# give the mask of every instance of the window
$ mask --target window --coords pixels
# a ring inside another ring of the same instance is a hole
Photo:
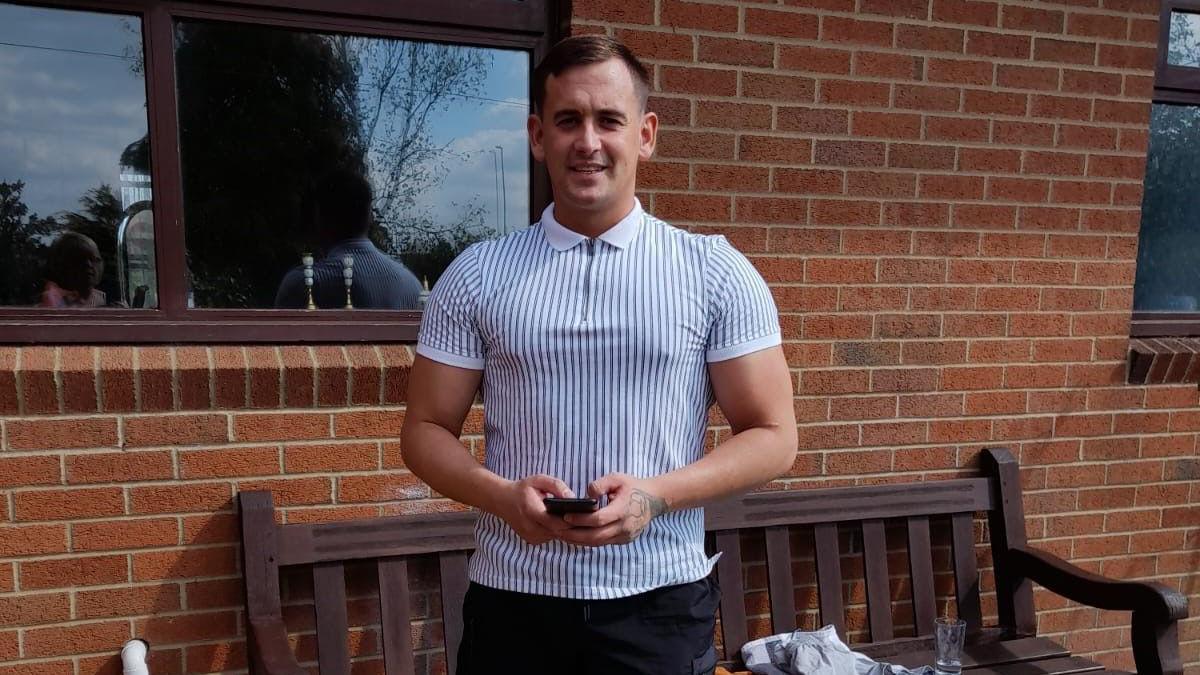
[[[0,268],[0,305],[17,306],[101,308],[126,307],[155,308],[153,245],[146,256],[146,228],[125,221],[126,214],[138,214],[148,205],[151,181],[141,25],[137,16],[0,5],[0,250],[9,263]],[[118,250],[132,251],[133,259],[118,260]],[[128,280],[138,284],[136,288],[125,287]]]
[[[1200,0],[1168,0],[1163,4],[1159,53],[1152,110],[1134,295],[1133,336],[1200,335],[1200,266],[1195,262],[1200,248],[1200,70]]]
[[[466,10],[456,3],[360,3],[354,12],[333,1],[248,0],[218,7],[146,0],[79,1],[39,7],[0,1],[0,255],[17,263],[0,269],[0,337],[3,341],[70,342],[406,341],[414,339],[425,293],[457,253],[471,243],[525,227],[548,201],[547,179],[530,165],[525,132],[532,66],[561,30],[566,10],[557,0],[485,0]]]
[[[305,308],[301,261],[306,252],[317,251],[315,289],[319,307],[345,305],[343,253],[359,255],[357,271],[351,262],[349,281],[359,299],[349,304],[357,308],[419,309],[418,292],[425,283],[434,283],[451,258],[470,243],[528,223],[529,193],[525,130],[530,67],[528,52],[190,20],[176,22],[175,51],[189,300],[196,308]],[[370,226],[358,231],[352,198],[323,178],[339,165],[361,175],[371,185]],[[404,268],[363,269],[366,264],[396,260],[414,273],[400,276]]]

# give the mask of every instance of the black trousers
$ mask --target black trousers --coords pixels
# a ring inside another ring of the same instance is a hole
[[[634,596],[609,600],[580,600],[516,593],[471,583],[464,602],[464,636],[459,652],[457,675],[711,675],[718,661],[714,645],[715,615],[720,595],[715,581],[711,577],[692,583],[662,588]]]

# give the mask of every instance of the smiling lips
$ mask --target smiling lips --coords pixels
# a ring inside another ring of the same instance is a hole
[[[572,171],[587,174],[595,174],[603,171],[608,167],[598,164],[582,164],[570,167]]]

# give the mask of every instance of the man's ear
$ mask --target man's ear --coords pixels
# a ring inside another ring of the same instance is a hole
[[[527,129],[531,153],[536,161],[540,162],[544,162],[545,154],[542,144],[543,136],[543,131],[542,122],[539,115],[535,113],[530,115],[527,119]]]
[[[643,115],[640,131],[640,140],[639,157],[643,160],[649,160],[653,154],[656,146],[658,119],[654,112],[648,112]]]

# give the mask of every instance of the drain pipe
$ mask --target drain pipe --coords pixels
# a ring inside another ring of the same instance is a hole
[[[149,645],[147,641],[139,638],[135,638],[126,642],[123,646],[120,653],[123,666],[123,675],[150,675],[146,661]]]

